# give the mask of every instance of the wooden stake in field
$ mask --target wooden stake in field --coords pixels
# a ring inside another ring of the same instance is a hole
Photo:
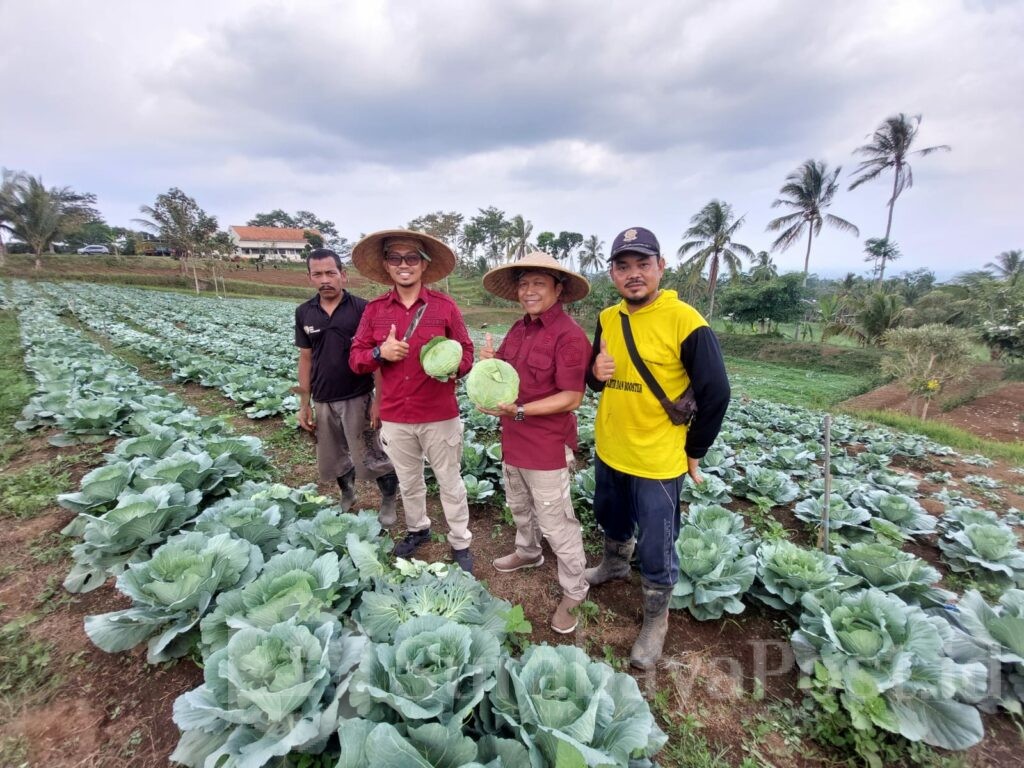
[[[831,415],[826,412],[823,423],[825,456],[824,461],[824,498],[822,508],[821,526],[819,532],[818,546],[827,554],[829,550],[830,502],[831,490],[831,474],[830,470],[831,452]]]

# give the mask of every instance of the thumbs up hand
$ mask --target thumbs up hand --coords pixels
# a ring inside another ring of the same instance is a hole
[[[600,350],[594,361],[592,368],[592,372],[594,376],[598,381],[605,382],[609,380],[613,377],[615,370],[615,360],[607,351],[607,345],[605,339],[602,338],[600,342]]]
[[[380,345],[381,357],[389,361],[394,362],[405,359],[409,353],[409,344],[396,338],[396,326],[392,324],[388,335]]]
[[[492,333],[485,333],[485,343],[480,352],[480,356],[481,360],[491,359],[495,357],[495,350],[493,346]]]

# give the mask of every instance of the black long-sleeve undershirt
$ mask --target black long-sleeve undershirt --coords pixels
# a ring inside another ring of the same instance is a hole
[[[701,326],[690,333],[680,346],[680,359],[689,377],[698,409],[696,417],[688,428],[685,449],[689,457],[699,459],[705,455],[720,431],[731,395],[731,391],[720,346],[714,333],[709,326]],[[602,332],[600,321],[598,321],[586,378],[588,386],[595,391],[603,391],[604,383],[594,378],[592,371],[594,361],[599,352]]]

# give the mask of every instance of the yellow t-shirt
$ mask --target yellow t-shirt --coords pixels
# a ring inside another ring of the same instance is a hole
[[[615,360],[615,375],[604,386],[596,416],[595,433],[597,454],[604,463],[621,472],[649,479],[667,479],[680,476],[688,470],[685,449],[687,428],[672,424],[662,406],[648,388],[632,363],[622,332],[620,313],[627,313],[627,304],[623,301],[603,310],[600,315],[602,338],[606,341],[607,351]],[[682,342],[696,329],[708,325],[699,312],[679,299],[676,290],[662,290],[659,296],[650,304],[628,315],[633,337],[640,356],[669,398],[679,397],[689,384],[689,377],[680,360]]]

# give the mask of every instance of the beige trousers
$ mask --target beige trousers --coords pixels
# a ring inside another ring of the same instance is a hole
[[[522,559],[535,560],[542,554],[541,537],[545,538],[557,559],[559,583],[565,596],[575,600],[584,600],[589,588],[584,576],[586,564],[580,524],[573,511],[570,494],[570,472],[569,468],[554,470],[531,470],[503,464],[503,471],[506,499],[516,525],[516,551]]]
[[[381,444],[392,462],[399,481],[407,529],[412,532],[430,528],[431,522],[426,512],[426,487],[424,479],[424,458],[429,462],[439,485],[441,503],[449,529],[448,540],[454,550],[469,548],[472,537],[468,527],[469,513],[466,490],[461,474],[463,432],[461,420],[457,417],[448,420],[413,424],[383,421],[381,428]]]

